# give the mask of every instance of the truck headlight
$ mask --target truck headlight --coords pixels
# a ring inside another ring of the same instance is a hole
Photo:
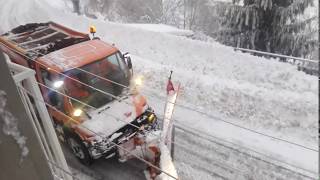
[[[147,119],[149,124],[152,124],[153,123],[155,119],[155,115],[154,114],[150,114],[152,115],[149,115]]]
[[[60,81],[56,81],[53,83],[53,87],[56,89],[60,88],[64,83],[63,81],[59,80]]]
[[[81,115],[83,111],[80,109],[75,109],[73,113],[73,116],[77,117],[81,116]]]
[[[137,86],[141,86],[143,82],[142,78],[143,77],[139,76],[135,78],[134,81],[135,85]]]

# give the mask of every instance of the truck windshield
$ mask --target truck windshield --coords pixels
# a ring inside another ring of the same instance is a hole
[[[115,84],[92,75],[90,73],[97,75],[124,85],[128,85],[129,81],[128,76],[128,72],[125,64],[119,51],[113,54],[93,63],[92,63],[79,68],[83,70],[78,69],[73,69],[65,73],[77,80],[89,85],[99,90],[96,90],[69,78],[65,78],[65,87],[68,95],[78,100],[88,104],[98,109],[114,99],[112,97],[100,92],[102,91],[112,95],[117,96],[121,94],[123,89],[121,86]],[[73,100],[71,100],[74,106],[79,107],[83,107],[83,104]],[[88,71],[86,72],[82,71],[82,70]]]

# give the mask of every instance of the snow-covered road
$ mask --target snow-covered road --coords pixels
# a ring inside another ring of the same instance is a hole
[[[68,164],[74,176],[81,180],[118,180],[122,179],[139,180],[144,180],[145,178],[143,171],[146,167],[144,163],[138,160],[133,159],[125,163],[118,162],[118,160],[114,158],[108,159],[102,159],[96,160],[91,166],[86,166],[80,163],[75,157],[72,153],[70,149],[64,144],[62,144],[63,150]]]
[[[303,173],[299,173],[297,169],[287,168],[275,161],[234,145],[226,143],[209,135],[204,135],[203,133],[177,125],[176,128],[175,162],[178,169],[179,176],[183,179],[189,180],[196,179],[228,179],[232,180],[235,179],[239,180],[243,179],[280,180],[288,180],[286,179],[294,180],[307,179],[305,180],[317,179],[317,175],[307,176]]]
[[[174,161],[177,168],[180,179],[187,180],[206,180],[210,179],[219,180],[259,180],[315,180],[316,176],[310,177],[302,173],[299,173],[297,169],[287,168],[274,160],[262,156],[254,152],[226,142],[192,128],[180,125],[176,123],[175,130]],[[144,179],[143,171],[146,166],[141,162],[137,160],[131,160],[125,163],[121,163],[114,159],[99,159],[92,165],[88,167],[81,164],[71,153],[69,149],[63,146],[67,159],[69,165],[73,170],[74,175],[81,179],[97,180],[114,179],[126,179],[139,180]]]

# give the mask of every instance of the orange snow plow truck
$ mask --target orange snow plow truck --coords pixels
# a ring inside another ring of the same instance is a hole
[[[98,38],[91,39],[88,34],[81,33],[52,22],[46,23],[34,23],[19,26],[0,36],[0,49],[7,54],[12,62],[31,68],[35,71],[37,80],[44,99],[49,105],[47,108],[51,117],[58,136],[62,141],[67,143],[70,147],[74,155],[84,164],[90,164],[94,160],[102,157],[106,158],[114,156],[119,156],[119,150],[115,144],[119,145],[123,144],[136,137],[138,133],[155,131],[159,128],[156,116],[152,108],[148,106],[145,98],[138,93],[129,90],[128,86],[132,86],[132,65],[130,57],[127,53],[123,54],[114,46],[102,41]],[[71,116],[77,122],[69,120]]]

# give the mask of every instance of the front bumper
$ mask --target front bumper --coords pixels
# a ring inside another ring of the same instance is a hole
[[[88,143],[87,144],[90,153],[93,159],[97,159],[101,157],[107,157],[116,152],[117,148],[115,144],[120,144],[127,141],[132,138],[137,134],[140,133],[145,134],[143,133],[157,129],[158,129],[158,121],[157,116],[156,116],[151,108],[148,108],[146,111],[133,121],[129,124],[126,125],[107,137],[101,138],[103,137],[96,137],[92,142]]]

